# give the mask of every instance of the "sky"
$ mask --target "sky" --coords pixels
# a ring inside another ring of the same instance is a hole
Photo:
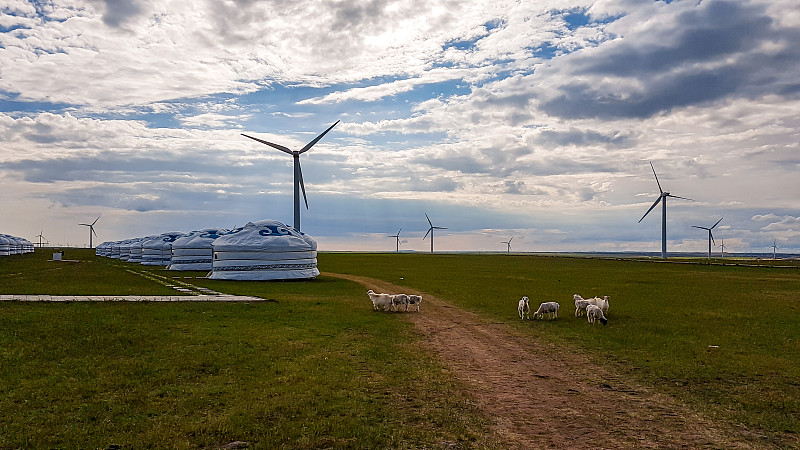
[[[668,251],[703,252],[709,247],[706,228],[723,219],[714,230],[715,252],[723,241],[727,252],[800,252],[800,4],[796,0],[666,1],[628,0],[440,0],[252,1],[68,0],[40,1],[0,0],[0,232],[37,241],[40,233],[53,245],[89,246],[88,224],[98,218],[94,243],[217,226],[231,228],[264,219],[293,222],[293,173],[291,156],[244,137],[243,133],[298,150],[337,121],[341,122],[300,158],[309,207],[302,209],[301,230],[316,239],[320,250],[393,251],[399,229],[402,250],[430,251],[426,213],[436,227],[436,251],[505,251],[510,237],[512,251],[616,251],[659,252],[661,247],[661,206],[640,220],[660,194],[651,163],[663,190],[687,199],[668,200]]]

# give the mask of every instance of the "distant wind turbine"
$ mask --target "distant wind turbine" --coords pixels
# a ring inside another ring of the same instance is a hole
[[[428,220],[430,227],[423,238],[423,241],[430,233],[431,239],[431,253],[435,252],[434,251],[434,229],[448,229],[445,227],[439,227],[433,226],[431,221],[427,215],[427,213],[425,213],[426,219]]]
[[[392,237],[396,238],[396,252],[399,252],[399,248],[400,242],[399,236],[402,229],[401,227],[400,229],[396,235],[390,235],[387,237]]]
[[[511,244],[510,244],[513,239],[513,235],[508,241],[502,241],[501,243],[507,244],[507,252],[510,253],[511,249]]]
[[[720,220],[716,222],[713,226],[709,228],[707,227],[695,226],[691,226],[699,229],[703,229],[708,231],[708,239],[709,237],[708,246],[708,259],[711,259],[712,245],[712,241],[715,244],[712,232],[713,227],[714,228],[721,222],[722,218]]]
[[[670,197],[678,198],[693,201],[692,199],[673,195],[668,192],[664,192],[661,187],[652,163],[651,161],[650,164],[657,182],[660,192],[659,197],[642,217],[639,221],[639,223],[657,206],[659,202],[662,202],[662,258],[667,259],[667,252],[666,248],[667,240],[666,234],[667,214],[667,198]]]
[[[724,258],[725,252],[725,248],[726,246],[724,244],[724,239],[722,239],[721,242],[722,243],[718,246],[721,248],[721,252],[722,258]]]
[[[94,229],[94,226],[99,219],[99,215],[98,218],[93,222],[91,224],[81,223],[78,225],[90,227],[89,228],[90,245],[89,249],[93,248],[92,238],[94,233],[95,237],[97,235]]]
[[[308,210],[308,205],[300,164],[299,158],[301,154],[307,151],[335,126],[339,123],[338,119],[337,121],[313,140],[308,143],[300,151],[293,151],[282,145],[273,143],[257,138],[243,134],[242,135],[249,138],[284,152],[292,155],[294,162],[294,226],[295,230],[300,231],[300,204],[299,195],[301,188],[306,207]]]
[[[39,239],[39,247],[42,248],[42,242],[43,238],[46,242],[47,240],[43,235],[43,228],[40,232],[40,234],[35,237],[38,237]],[[48,242],[49,244],[49,241]]]
[[[769,247],[773,249],[773,259],[776,259],[776,251],[778,248],[776,244],[776,239],[773,244],[773,246]]]

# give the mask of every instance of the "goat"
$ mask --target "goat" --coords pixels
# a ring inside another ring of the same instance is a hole
[[[373,304],[374,310],[379,310],[382,305],[385,311],[392,307],[392,296],[388,294],[384,294],[376,293],[371,290],[370,289],[367,293],[369,297]]]
[[[541,317],[543,318],[546,313],[550,319],[558,318],[558,312],[560,305],[556,302],[545,302],[541,303],[538,309],[534,314],[534,319]]]
[[[408,311],[408,295],[400,293],[402,294],[397,294],[390,296],[392,297],[391,304],[393,311],[399,311],[399,306],[404,305],[405,307],[405,311]]]
[[[586,311],[587,315],[587,319],[590,324],[595,324],[597,319],[604,325],[606,325],[608,321],[604,315],[602,309],[598,306],[591,304],[587,306]]]
[[[422,299],[422,295],[408,295],[408,305],[406,309],[407,310],[411,307],[415,307],[417,312],[419,312],[420,304]]]
[[[527,314],[528,319],[530,319],[530,312],[529,299],[527,296],[523,296],[521,300],[519,300],[518,307],[519,317],[523,320]]]

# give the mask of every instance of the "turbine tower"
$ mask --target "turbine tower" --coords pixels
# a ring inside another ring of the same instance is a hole
[[[433,226],[431,221],[427,215],[427,213],[425,213],[426,218],[428,221],[430,226],[428,230],[423,238],[423,241],[430,233],[431,239],[431,253],[435,252],[434,251],[434,229],[448,229],[445,227],[439,227]]]
[[[501,243],[507,244],[507,253],[510,253],[511,247],[511,245],[510,244],[513,239],[513,235],[508,241],[502,241]]]
[[[99,215],[98,218],[93,222],[91,224],[81,223],[78,225],[90,227],[89,228],[90,232],[89,231],[90,243],[90,249],[93,248],[92,237],[93,233],[96,237],[96,233],[94,229],[94,226],[99,219]]]
[[[709,228],[707,227],[695,226],[691,226],[699,229],[703,229],[708,231],[708,235],[709,239],[708,244],[708,259],[711,259],[712,245],[712,241],[715,244],[712,232],[713,227],[714,228],[721,222],[722,218],[720,220],[716,222],[713,226]]]
[[[692,199],[673,195],[668,192],[664,192],[661,187],[652,163],[650,162],[651,167],[658,185],[660,193],[659,197],[642,217],[639,221],[639,224],[661,201],[662,205],[662,258],[667,260],[667,252],[666,248],[667,240],[666,235],[667,213],[667,198],[670,197],[683,199],[693,201]]]
[[[293,151],[284,146],[270,142],[244,134],[241,135],[249,138],[284,152],[292,155],[294,162],[294,226],[295,230],[300,231],[300,203],[299,196],[301,188],[304,201],[308,210],[308,205],[300,164],[299,158],[301,154],[307,151],[335,126],[339,123],[338,119],[337,121],[313,140],[308,143],[300,151]]]
[[[400,241],[399,236],[402,229],[401,227],[400,229],[396,235],[390,235],[387,237],[392,237],[396,238],[396,252],[399,252],[399,247]]]

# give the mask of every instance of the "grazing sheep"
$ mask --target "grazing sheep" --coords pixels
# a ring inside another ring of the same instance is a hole
[[[529,299],[527,296],[523,296],[521,300],[519,300],[518,307],[519,317],[523,320],[527,314],[527,318],[530,319],[530,314]]]
[[[406,312],[408,309],[408,295],[400,293],[402,294],[398,294],[392,295],[391,306],[392,304],[392,310],[399,311],[399,306],[404,305]]]
[[[586,307],[587,319],[590,324],[595,324],[598,319],[603,325],[607,325],[607,320],[603,313],[602,309],[598,306],[591,304]]]
[[[607,313],[609,306],[609,297],[605,295],[603,299],[596,297],[587,300],[590,302],[590,303],[599,307],[603,310],[604,313]]]
[[[534,319],[541,317],[542,319],[546,313],[550,319],[558,318],[558,312],[560,305],[556,302],[545,302],[541,303],[538,309],[534,314]]]
[[[586,310],[587,306],[591,304],[589,300],[580,299],[582,300],[576,300],[575,305],[576,309],[575,310],[575,317],[578,317],[586,315]]]
[[[407,311],[409,307],[415,307],[416,312],[419,312],[420,304],[422,299],[422,295],[408,295],[408,302]]]
[[[392,305],[392,296],[388,294],[376,293],[371,290],[370,289],[367,293],[371,300],[373,304],[374,310],[380,310],[381,305],[386,312]]]

